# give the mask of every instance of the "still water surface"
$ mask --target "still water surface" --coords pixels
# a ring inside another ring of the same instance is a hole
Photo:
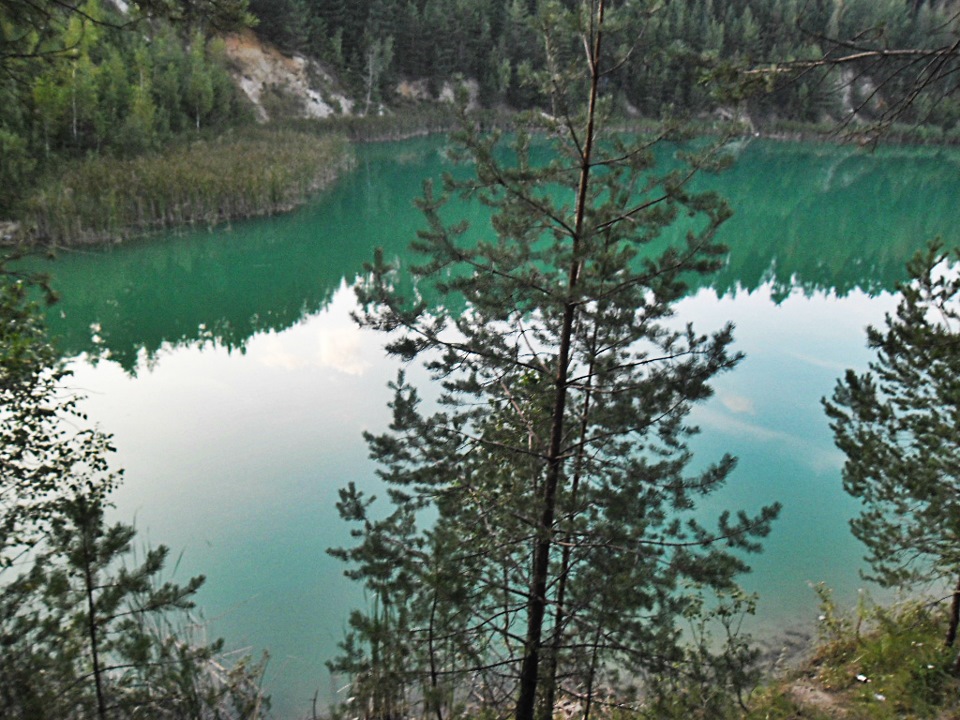
[[[382,338],[353,326],[351,287],[377,245],[398,259],[422,222],[412,205],[424,177],[436,177],[446,166],[443,138],[359,148],[358,169],[307,207],[287,216],[96,251],[66,254],[50,268],[63,299],[48,320],[75,369],[75,385],[88,394],[87,409],[115,439],[126,480],[115,496],[117,517],[136,523],[145,538],[182,554],[176,576],[208,575],[199,599],[214,635],[225,635],[230,646],[272,653],[267,685],[280,719],[307,714],[315,692],[326,703],[335,691],[323,663],[334,654],[349,610],[364,599],[324,550],[349,541],[334,507],[338,488],[350,481],[372,489],[377,486],[360,433],[387,426],[387,383],[397,368],[382,355]],[[716,397],[695,412],[703,433],[695,447],[705,462],[729,450],[741,459],[730,485],[711,506],[753,509],[777,499],[785,509],[745,585],[762,596],[754,631],[766,635],[812,627],[817,604],[807,582],[826,581],[846,603],[857,594],[861,550],[846,529],[857,505],[840,488],[841,455],[835,450],[819,402],[845,368],[866,366],[863,328],[894,307],[893,289],[910,254],[936,234],[956,243],[960,217],[960,156],[948,151],[892,149],[868,155],[847,148],[754,142],[740,148],[737,166],[713,183],[730,201],[736,213],[721,235],[732,249],[725,269],[679,304],[678,315],[704,332],[734,321],[737,347],[748,355],[739,368],[716,381]],[[474,207],[456,211],[482,221]]]

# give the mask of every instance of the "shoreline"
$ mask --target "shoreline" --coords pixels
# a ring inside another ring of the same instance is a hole
[[[164,230],[187,229],[205,225],[212,228],[234,221],[290,213],[333,184],[355,164],[351,145],[395,142],[453,132],[458,125],[455,111],[448,106],[367,117],[346,116],[321,120],[293,119],[267,126],[229,131],[212,140],[187,139],[160,152],[119,160],[105,156],[64,163],[34,189],[20,218],[0,219],[0,247],[60,248],[87,247],[117,244]],[[835,145],[849,144],[872,149],[887,147],[948,148],[960,146],[960,132],[917,126],[885,128],[881,134],[871,134],[868,125],[860,129],[781,121],[756,128],[745,124],[699,118],[683,126],[695,135],[753,138],[785,143],[817,142]],[[474,112],[476,119],[491,128],[509,129],[518,113],[494,108]],[[215,191],[195,193],[187,186],[206,171],[217,179]],[[624,120],[624,130],[638,132],[663,126],[659,120],[637,118]],[[110,172],[125,176],[123,182],[87,196],[76,188],[100,187]],[[182,161],[185,152],[187,169],[179,177],[165,166]],[[204,162],[197,159],[196,147],[213,149]],[[261,178],[250,172],[238,179],[243,170],[255,169],[260,164]],[[303,145],[324,156],[304,157]],[[147,186],[136,182],[148,175]],[[87,170],[97,177],[84,177]],[[100,166],[113,166],[104,172]]]
[[[224,134],[212,140],[198,139],[171,146],[167,151],[125,159],[99,157],[64,164],[50,172],[25,201],[19,218],[0,222],[0,245],[38,248],[86,247],[116,244],[163,230],[204,226],[214,227],[237,220],[269,216],[291,211],[331,185],[356,162],[352,147],[341,135],[311,136],[286,130],[257,128]]]

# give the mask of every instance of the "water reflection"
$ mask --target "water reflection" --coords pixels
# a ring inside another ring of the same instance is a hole
[[[360,148],[360,165],[335,188],[298,213],[271,219],[240,223],[228,229],[143,241],[101,251],[66,253],[50,267],[63,298],[48,320],[66,356],[108,357],[131,373],[137,370],[139,357],[147,364],[165,347],[210,343],[241,352],[255,333],[282,331],[325,308],[339,287],[353,284],[376,246],[384,248],[387,258],[405,258],[407,245],[423,222],[413,205],[425,177],[438,178],[448,166],[442,138]],[[845,147],[751,142],[739,152],[737,164],[722,176],[701,180],[702,186],[720,190],[736,212],[720,233],[731,249],[727,265],[708,283],[721,296],[771,285],[773,301],[780,302],[794,289],[843,295],[857,289],[873,294],[893,288],[902,277],[905,260],[932,236],[952,232],[960,223],[960,161],[952,150],[887,149],[871,154]],[[486,221],[481,208],[459,205],[451,209],[481,227]]]
[[[849,148],[803,144],[754,143],[743,153],[730,171],[709,183],[727,197],[735,213],[721,233],[731,248],[729,265],[710,283],[721,295],[739,288],[751,291],[770,281],[777,302],[798,287],[806,293],[829,292],[842,296],[858,289],[872,294],[891,289],[904,277],[904,263],[919,247],[937,235],[955,237],[960,208],[955,200],[960,189],[960,156],[953,150],[889,148],[870,153]]]
[[[312,205],[293,215],[92,252],[67,254],[50,268],[64,300],[51,311],[50,324],[66,356],[102,358],[98,365],[75,362],[76,384],[90,395],[84,409],[114,435],[127,480],[115,495],[116,511],[125,521],[135,518],[148,539],[186,550],[179,572],[209,575],[200,600],[213,622],[210,633],[274,654],[268,684],[279,718],[305,713],[316,690],[330,700],[324,661],[333,656],[347,613],[362,597],[324,550],[346,540],[334,507],[337,488],[352,480],[371,489],[377,481],[360,434],[389,424],[386,383],[396,369],[382,354],[382,337],[353,327],[351,288],[376,245],[398,259],[422,222],[412,205],[423,179],[444,170],[443,140],[434,139],[361,148],[359,169]],[[694,288],[676,312],[703,332],[735,321],[736,347],[747,355],[740,368],[717,379],[715,401],[696,408],[694,419],[703,429],[694,451],[705,460],[729,451],[741,459],[729,486],[704,511],[784,502],[784,511],[746,583],[762,595],[758,627],[777,630],[812,618],[815,601],[805,582],[823,580],[835,587],[841,603],[853,597],[861,551],[846,529],[856,505],[839,488],[840,457],[818,403],[845,367],[863,367],[868,358],[861,331],[895,304],[889,291],[903,276],[903,263],[928,237],[960,227],[960,175],[955,154],[892,149],[870,157],[842,148],[751,142],[741,150],[738,164],[725,176],[702,181],[723,191],[737,212],[722,232],[731,249],[728,263],[706,287]],[[483,222],[477,208],[459,208],[475,222]]]

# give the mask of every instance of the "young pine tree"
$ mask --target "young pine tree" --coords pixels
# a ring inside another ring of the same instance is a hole
[[[0,594],[0,634],[6,652],[0,662],[0,716],[23,718],[94,718],[101,720],[142,716],[161,718],[258,718],[266,709],[258,687],[260,669],[241,664],[230,670],[217,662],[223,642],[209,644],[186,632],[181,621],[203,579],[199,576],[182,585],[159,580],[168,552],[164,546],[147,550],[140,561],[131,562],[134,528],[123,524],[105,525],[101,498],[78,495],[63,501],[49,538],[29,572],[4,585]]]
[[[154,718],[259,718],[266,711],[258,685],[260,669],[241,662],[228,667],[219,662],[220,643],[209,644],[183,628],[183,619],[203,578],[195,578],[182,586],[159,580],[167,554],[166,548],[148,549],[139,563],[132,557],[133,528],[120,524],[109,526],[104,521],[105,498],[120,476],[109,469],[110,437],[95,429],[78,428],[85,420],[65,380],[70,376],[47,339],[35,306],[30,301],[30,286],[42,280],[16,271],[4,260],[0,262],[0,717],[22,720],[102,720],[144,716]]]
[[[850,523],[853,534],[866,545],[872,572],[869,577],[884,586],[895,587],[934,582],[955,584],[945,644],[954,645],[960,620],[960,442],[956,436],[960,406],[960,281],[946,265],[949,256],[937,242],[910,262],[911,281],[901,286],[901,299],[895,314],[886,316],[885,329],[867,328],[868,346],[878,352],[867,373],[859,374],[850,369],[838,383],[831,399],[823,402],[838,446],[847,456],[843,471],[844,491],[863,502],[864,510]]]
[[[511,152],[505,152],[498,136],[484,135],[465,114],[458,140],[477,177],[464,182],[446,181],[446,194],[438,197],[428,184],[421,204],[428,225],[414,245],[423,262],[407,270],[417,283],[415,297],[401,297],[402,279],[378,255],[360,291],[361,322],[391,335],[388,351],[408,361],[419,357],[442,389],[438,403],[425,405],[402,373],[396,383],[390,432],[367,437],[393,505],[387,516],[353,485],[342,491],[340,513],[356,526],[357,547],[331,551],[353,565],[347,574],[363,582],[375,601],[372,612],[353,614],[343,657],[330,667],[355,677],[355,713],[380,718],[418,712],[441,720],[468,703],[523,720],[550,718],[559,701],[578,701],[587,717],[596,698],[613,691],[621,701],[633,679],[679,677],[696,664],[710,663],[715,652],[742,667],[750,652],[686,647],[680,628],[719,592],[735,592],[735,576],[747,568],[735,550],[756,550],[755,538],[765,534],[778,508],[764,508],[755,516],[722,514],[712,528],[702,522],[696,500],[721,486],[736,464],[730,456],[694,470],[688,440],[698,431],[686,420],[692,405],[711,396],[710,379],[737,364],[730,326],[704,336],[673,317],[675,304],[687,290],[685,279],[717,269],[724,252],[713,236],[730,211],[718,197],[690,192],[690,178],[713,160],[653,138],[637,138],[612,127],[605,80],[631,50],[634,4],[587,0],[575,3],[541,2],[535,20],[548,68],[529,77],[554,113],[533,113],[518,129]],[[448,224],[444,203],[454,193],[491,208],[491,225],[469,232],[466,222]],[[654,157],[671,151],[684,162],[656,174]]]

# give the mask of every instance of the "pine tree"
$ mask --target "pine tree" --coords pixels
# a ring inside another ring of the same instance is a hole
[[[108,494],[121,475],[109,469],[110,438],[98,430],[78,428],[87,419],[77,411],[78,398],[65,383],[69,376],[47,339],[36,308],[29,300],[28,287],[43,280],[14,270],[6,259],[0,263],[0,648],[0,717],[26,720],[147,717],[198,718],[259,718],[267,710],[258,687],[262,667],[241,662],[230,668],[218,662],[221,642],[209,643],[181,623],[203,578],[195,578],[182,585],[160,580],[167,553],[166,548],[148,549],[138,563],[133,550],[134,529],[122,524],[106,525],[104,515]]]
[[[730,326],[704,336],[672,319],[674,303],[686,293],[685,277],[712,272],[723,259],[713,234],[729,213],[719,197],[690,193],[689,178],[713,159],[684,153],[690,166],[654,173],[661,137],[631,142],[608,126],[609,99],[603,96],[604,79],[621,59],[607,48],[629,52],[631,24],[607,17],[604,0],[573,4],[542,2],[537,15],[548,66],[537,78],[557,115],[533,114],[519,127],[512,153],[474,127],[466,112],[458,139],[478,175],[472,181],[447,181],[444,196],[427,185],[421,204],[428,226],[413,247],[423,261],[408,270],[418,283],[416,297],[401,297],[396,273],[378,256],[359,292],[363,323],[391,334],[388,351],[408,361],[420,357],[442,389],[437,406],[429,408],[402,373],[395,384],[390,432],[367,437],[394,508],[386,517],[353,485],[341,492],[340,512],[355,528],[358,546],[331,551],[353,565],[347,574],[363,582],[376,603],[371,613],[354,613],[343,656],[332,669],[354,675],[358,715],[377,718],[417,712],[441,719],[471,702],[526,720],[549,717],[562,694],[589,705],[604,690],[619,687],[617,676],[678,678],[689,662],[710,664],[710,650],[685,648],[678,626],[714,593],[735,592],[735,577],[747,567],[730,549],[753,550],[778,510],[766,507],[755,516],[723,514],[711,530],[696,515],[696,499],[720,487],[736,464],[730,456],[695,472],[687,442],[697,431],[686,420],[692,405],[710,396],[709,380],[737,364]],[[492,208],[492,226],[470,232],[466,223],[447,224],[446,200],[451,192]]]
[[[895,314],[886,316],[885,329],[867,328],[868,345],[878,353],[865,374],[848,370],[825,405],[837,445],[847,456],[843,471],[844,490],[864,504],[863,512],[850,523],[853,534],[867,546],[872,579],[887,587],[895,587],[935,581],[956,583],[945,644],[954,645],[960,618],[960,445],[957,434],[960,406],[960,281],[943,267],[950,256],[936,242],[909,263],[911,281],[901,286],[901,299]]]
[[[46,339],[37,308],[30,298],[30,287],[43,281],[13,270],[6,259],[0,262],[0,572],[31,551],[49,531],[62,499],[78,492],[107,492],[119,479],[119,473],[109,473],[105,459],[111,448],[109,437],[93,428],[77,428],[77,420],[83,420],[76,395],[63,389],[70,374]],[[48,300],[54,297],[48,289]]]
[[[201,33],[195,33],[192,39],[188,59],[188,67],[185,85],[185,103],[194,119],[196,131],[201,129],[201,121],[214,106],[214,88],[210,69],[206,61],[206,41]]]
[[[80,494],[62,500],[48,540],[36,555],[31,571],[3,585],[0,596],[0,634],[5,650],[0,666],[4,689],[0,693],[0,712],[4,717],[33,718],[114,718],[143,716],[182,718],[213,717],[224,719],[262,717],[267,708],[258,687],[261,667],[239,664],[231,670],[217,664],[223,641],[208,643],[185,627],[183,613],[193,607],[192,598],[204,580],[200,575],[181,585],[160,579],[168,552],[164,546],[146,550],[140,561],[131,561],[135,529],[125,524],[105,525],[103,497]]]

